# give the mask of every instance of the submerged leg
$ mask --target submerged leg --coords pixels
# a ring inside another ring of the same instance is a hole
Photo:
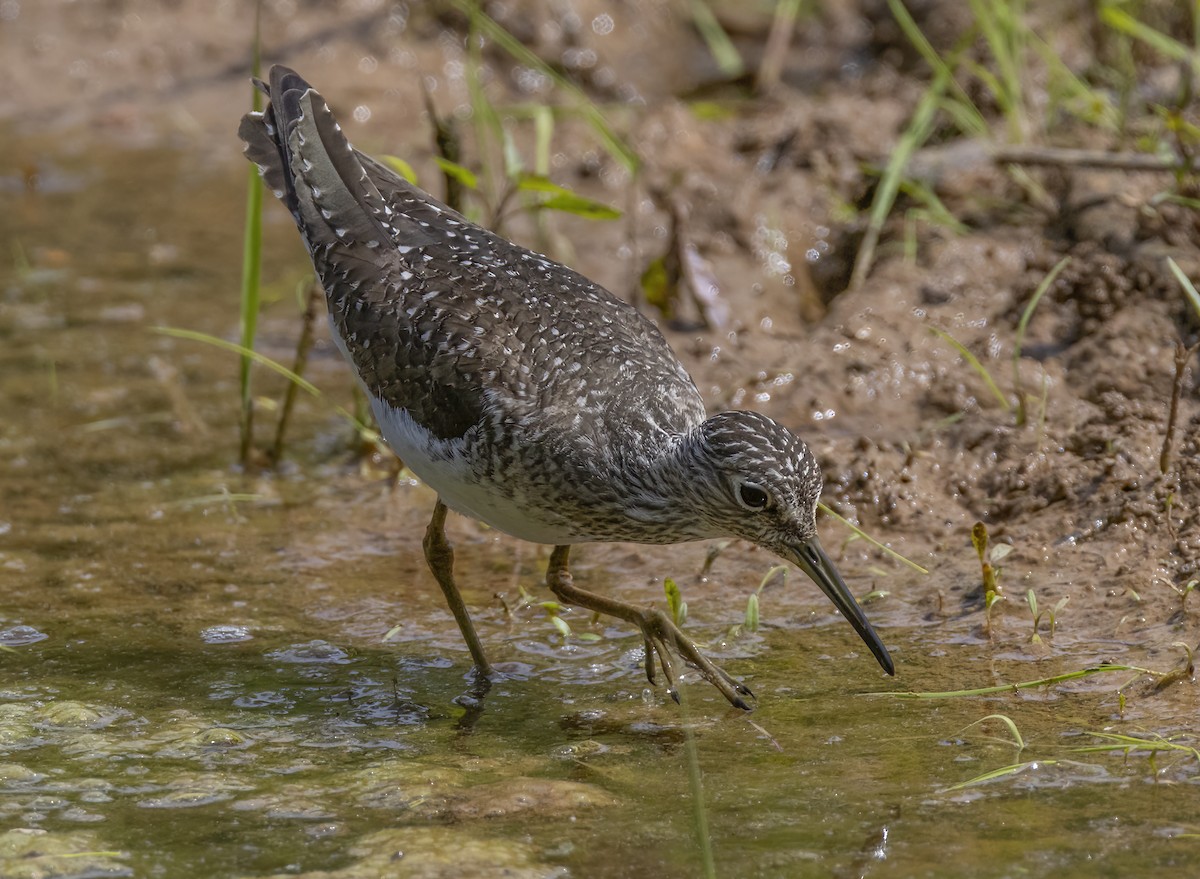
[[[555,595],[564,603],[618,618],[638,627],[642,633],[645,644],[647,678],[652,684],[656,683],[655,662],[662,668],[670,696],[679,702],[671,654],[675,654],[698,669],[705,679],[712,683],[733,706],[745,710],[751,710],[742,696],[754,697],[750,689],[730,676],[704,656],[663,611],[600,596],[574,586],[568,565],[569,546],[556,546],[552,552],[547,571],[547,584]]]
[[[454,580],[453,573],[453,551],[445,536],[444,529],[447,508],[439,497],[423,541],[424,554],[429,567],[443,592],[447,603],[456,620],[473,659],[475,668],[482,677],[490,676],[492,669]]]

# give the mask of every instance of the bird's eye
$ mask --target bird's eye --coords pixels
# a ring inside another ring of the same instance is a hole
[[[762,509],[766,508],[769,502],[769,496],[765,490],[755,484],[745,483],[739,487],[739,496],[742,503],[752,509]]]

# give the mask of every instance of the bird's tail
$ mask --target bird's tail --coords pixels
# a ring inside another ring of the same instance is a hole
[[[374,249],[396,242],[398,234],[397,216],[368,173],[363,161],[372,163],[352,148],[322,96],[292,69],[277,65],[271,69],[268,82],[254,81],[270,100],[263,113],[248,113],[238,127],[247,157],[258,166],[264,182],[292,213],[312,252],[321,246],[338,242]]]

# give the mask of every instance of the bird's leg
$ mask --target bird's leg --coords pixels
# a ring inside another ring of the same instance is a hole
[[[428,565],[443,592],[448,606],[455,618],[473,659],[476,672],[485,679],[491,675],[492,669],[453,577],[453,551],[445,536],[444,525],[448,507],[438,498],[423,541],[424,554]]]
[[[574,586],[568,565],[569,546],[556,546],[552,552],[547,569],[547,584],[560,602],[618,618],[638,627],[644,638],[646,655],[645,664],[647,677],[651,684],[656,683],[655,664],[661,666],[670,695],[679,702],[671,656],[673,652],[698,669],[705,679],[712,683],[732,705],[744,710],[750,710],[742,696],[754,697],[749,688],[734,679],[706,658],[663,611],[604,597]]]

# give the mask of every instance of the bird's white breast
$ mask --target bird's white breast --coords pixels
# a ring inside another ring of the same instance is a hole
[[[369,400],[380,430],[394,452],[421,481],[436,491],[446,506],[458,513],[472,517],[515,537],[531,542],[555,545],[576,542],[579,536],[551,523],[539,520],[524,506],[476,479],[465,451],[465,442],[462,438],[440,439],[413,419],[407,410],[393,406],[372,393],[358,375],[353,360],[335,322],[330,318],[331,335],[353,371]]]

